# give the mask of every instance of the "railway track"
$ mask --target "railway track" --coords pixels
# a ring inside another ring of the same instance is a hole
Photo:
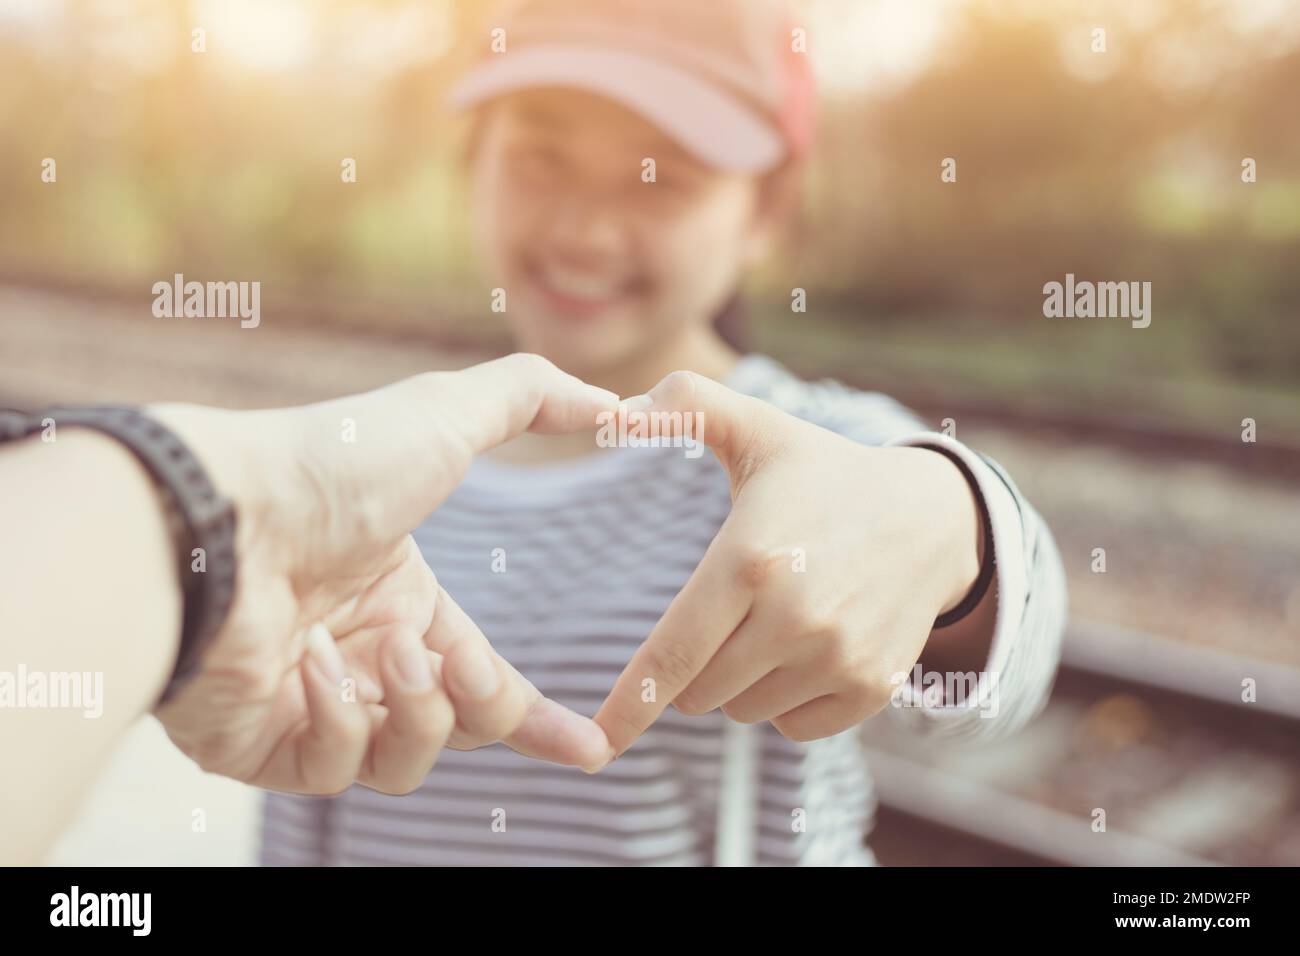
[[[926,863],[942,861],[964,840],[969,860],[1099,866],[1154,865],[1300,865],[1300,670],[1188,647],[1143,634],[1086,622],[1072,627],[1052,697],[1043,714],[1011,741],[961,753],[907,739],[880,722],[872,728],[870,758],[883,806],[881,829],[894,823],[910,834],[910,849],[883,833],[896,862]],[[1255,700],[1242,699],[1243,680],[1254,681]],[[1097,830],[1098,810],[1105,811],[1105,831]]]

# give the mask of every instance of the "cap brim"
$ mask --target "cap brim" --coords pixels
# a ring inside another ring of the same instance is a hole
[[[753,109],[716,86],[682,69],[635,53],[578,46],[540,45],[492,55],[471,71],[453,88],[448,101],[453,108],[463,109],[506,94],[546,86],[572,87],[607,97],[642,115],[702,162],[717,168],[741,172],[761,172],[773,168],[785,157],[785,145],[780,133]]]

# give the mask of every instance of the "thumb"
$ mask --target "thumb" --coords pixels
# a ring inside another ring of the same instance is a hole
[[[310,471],[325,507],[358,516],[354,523],[332,521],[336,531],[363,533],[367,541],[387,541],[407,533],[441,504],[460,482],[475,455],[529,430],[553,433],[596,428],[598,415],[615,409],[618,397],[565,373],[540,356],[515,354],[458,371],[424,373],[364,394],[277,412],[294,436],[294,448],[308,466],[291,469],[293,474]],[[339,547],[356,546],[358,541],[338,541]],[[346,423],[346,437],[340,440],[340,422]]]
[[[612,412],[618,400],[615,394],[587,383],[561,370],[547,359],[534,354],[517,353],[442,376],[438,384],[439,413],[455,425],[474,454],[490,449],[526,431],[534,431],[552,434],[594,429],[601,412]]]
[[[656,435],[701,441],[712,449],[738,485],[769,452],[773,439],[780,435],[785,415],[766,402],[733,390],[700,374],[688,371],[676,371],[666,376],[646,394],[629,398],[620,403],[620,413],[626,413],[628,434]]]

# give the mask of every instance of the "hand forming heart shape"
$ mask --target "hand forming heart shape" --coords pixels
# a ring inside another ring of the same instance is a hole
[[[996,591],[973,595],[974,610],[957,623],[936,631],[936,618],[962,601],[977,579],[985,543],[975,495],[939,435],[918,434],[915,447],[870,447],[816,426],[697,374],[679,371],[666,377],[648,395],[626,400],[627,415],[658,416],[649,432],[665,436],[691,428],[716,454],[731,478],[732,509],[698,566],[620,676],[595,719],[606,732],[616,755],[631,745],[671,703],[684,713],[698,716],[719,707],[729,718],[746,723],[769,721],[783,736],[803,742],[843,732],[888,705],[924,651],[927,666],[963,672],[981,670],[988,656],[996,609]]]
[[[918,448],[867,448],[692,373],[673,373],[650,393],[619,405],[616,395],[578,381],[537,356],[515,355],[458,372],[425,374],[377,391],[298,409],[239,413],[181,405],[150,410],[190,442],[221,490],[238,503],[240,578],[234,606],[195,680],[156,712],[172,739],[204,768],[264,787],[303,793],[336,793],[356,782],[384,792],[405,793],[418,787],[444,745],[466,750],[500,740],[520,753],[595,772],[633,743],[671,702],[690,715],[720,707],[736,721],[770,720],[787,737],[809,740],[840,732],[885,707],[895,686],[892,675],[909,671],[924,648],[930,664],[948,655],[955,666],[978,667],[986,655],[995,603],[991,600],[938,641],[930,635],[936,616],[959,602],[975,577],[985,545],[972,493],[948,457]],[[702,435],[732,476],[733,510],[687,584],[625,669],[593,721],[547,699],[492,649],[485,636],[439,585],[408,533],[460,483],[474,455],[525,431],[556,433],[592,429],[602,414],[643,412],[652,407],[674,422],[705,420]],[[796,550],[819,562],[817,575],[797,574]],[[642,691],[648,675],[658,690],[648,701]]]
[[[336,793],[355,782],[389,793],[406,793],[418,786],[444,745],[466,750],[500,739],[517,751],[566,765],[596,768],[608,759],[609,745],[598,725],[545,698],[493,650],[482,633],[439,585],[408,534],[457,487],[474,455],[525,431],[559,433],[591,428],[598,413],[615,408],[617,396],[574,379],[538,356],[514,355],[457,372],[427,373],[376,391],[301,408],[246,413],[167,404],[149,410],[188,442],[221,490],[238,507],[237,551],[240,567],[235,603],[198,676],[155,712],[173,741],[203,768],[269,789],[315,794]]]

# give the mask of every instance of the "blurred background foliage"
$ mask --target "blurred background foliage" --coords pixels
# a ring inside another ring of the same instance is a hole
[[[805,200],[785,247],[752,280],[757,342],[799,365],[890,386],[899,383],[1044,407],[1083,408],[1223,431],[1250,415],[1300,437],[1300,4],[1285,0],[1092,0],[808,0],[798,5],[822,88],[819,150],[808,172]],[[462,196],[462,124],[440,107],[447,85],[487,41],[492,4],[446,0],[5,0],[0,10],[0,281],[78,287],[135,298],[148,318],[152,283],[181,271],[187,278],[261,280],[264,322],[314,321],[496,344],[504,333],[475,264]],[[1083,281],[1152,281],[1153,325],[1137,331],[1121,320],[1053,320],[1042,317],[1042,286],[1070,272]],[[357,159],[358,184],[340,184],[341,158]],[[793,287],[808,290],[808,314],[790,314]],[[39,181],[44,157],[58,161],[57,187]],[[939,181],[943,158],[957,159],[957,183]],[[206,54],[189,51],[194,26],[206,29]],[[1242,158],[1257,160],[1258,182],[1242,183]],[[1091,51],[1096,27],[1106,29],[1106,53]]]

